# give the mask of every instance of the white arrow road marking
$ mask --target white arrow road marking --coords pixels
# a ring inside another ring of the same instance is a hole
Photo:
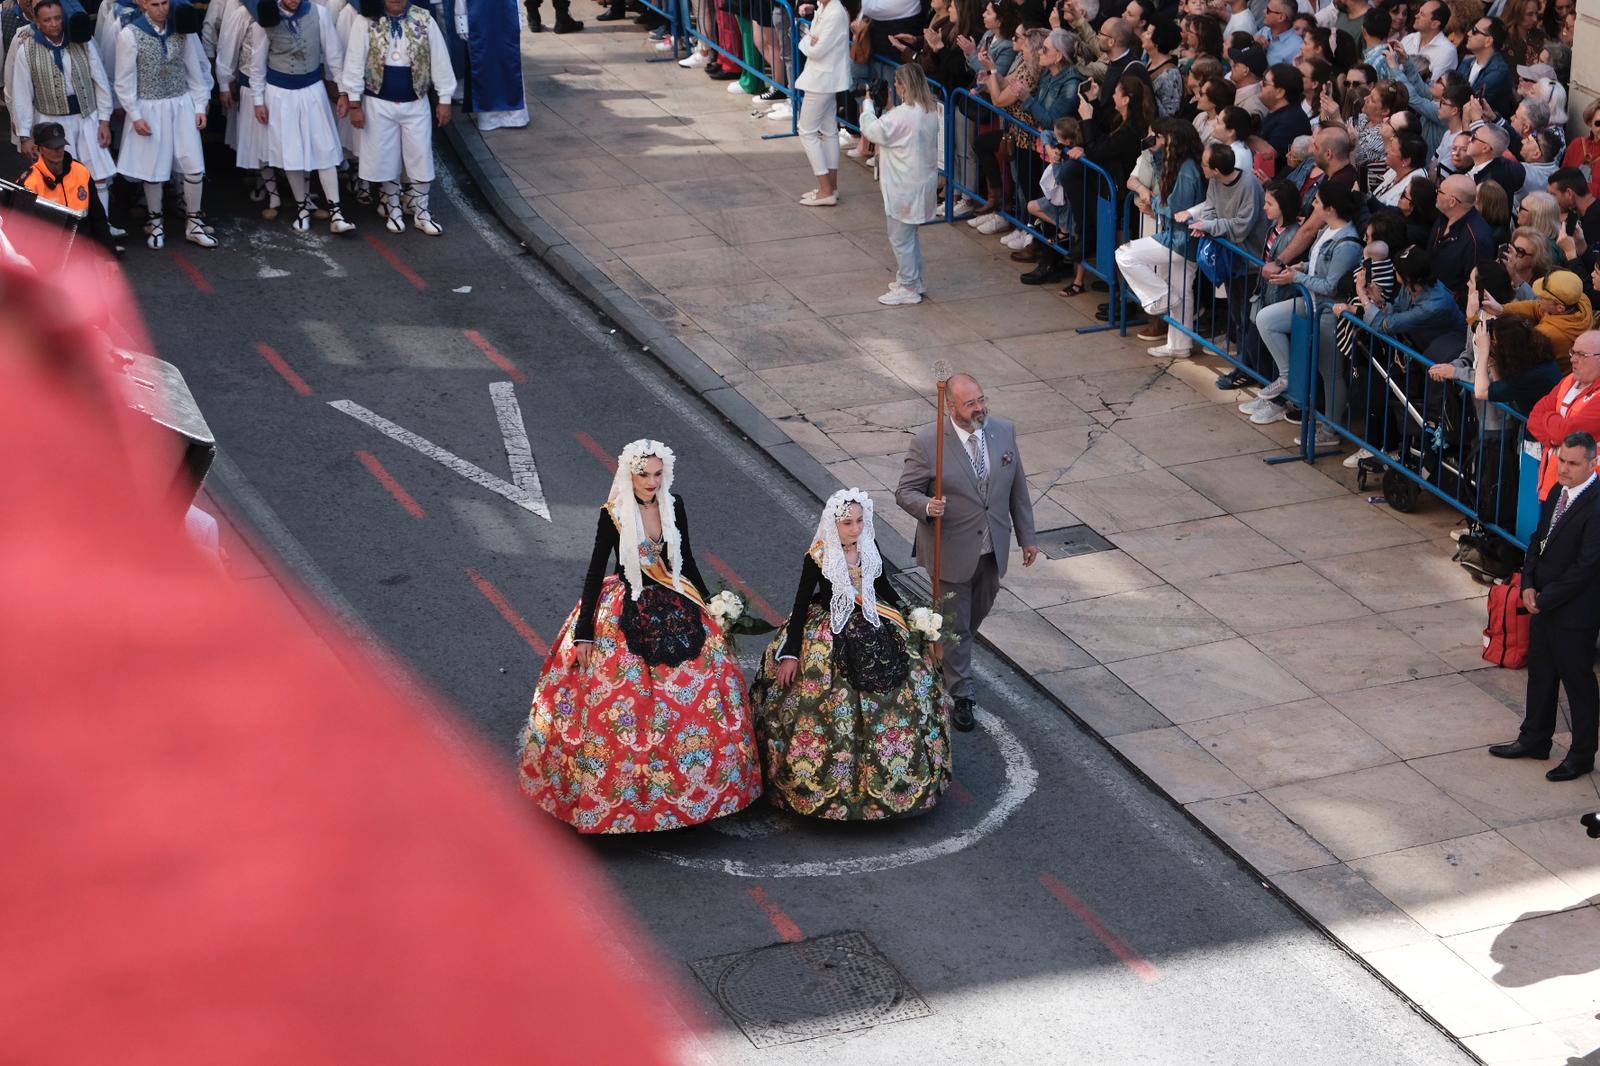
[[[418,452],[472,482],[549,521],[551,517],[534,463],[531,447],[519,407],[509,382],[491,383],[491,393],[512,471],[513,483],[508,483],[468,461],[354,402],[347,400],[330,401],[330,406],[368,425],[394,440]]]

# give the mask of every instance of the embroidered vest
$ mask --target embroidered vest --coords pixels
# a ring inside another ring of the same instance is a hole
[[[322,79],[323,57],[320,16],[310,0],[306,0],[300,10],[304,15],[297,18],[287,18],[266,32],[268,50],[266,60],[269,82],[278,83],[283,79],[275,79],[273,75],[285,75],[304,84],[312,84]]]
[[[31,34],[17,43],[26,45],[26,54],[32,80],[36,108],[40,113],[54,117],[66,116],[70,113],[69,92],[78,96],[79,113],[93,116],[98,108],[89,61],[82,44],[70,44],[64,50],[73,73],[70,88],[64,71],[57,68],[51,48],[31,38]]]
[[[158,37],[134,25],[133,29],[137,45],[136,71],[137,77],[137,98],[143,100],[170,99],[186,95],[189,90],[184,60],[184,52],[187,42],[185,37],[169,33]]]
[[[418,98],[424,98],[431,86],[431,50],[428,30],[431,22],[431,15],[416,7],[410,7],[402,20],[402,43],[410,60],[412,87]],[[390,45],[390,20],[387,15],[371,20],[364,76],[365,92],[376,96],[383,86],[385,61]]]

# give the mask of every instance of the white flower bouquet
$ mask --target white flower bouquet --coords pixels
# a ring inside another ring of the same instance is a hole
[[[911,610],[907,620],[910,629],[922,636],[925,640],[939,641],[943,625],[943,616],[928,607],[918,607]]]
[[[713,596],[707,606],[708,612],[722,628],[726,629],[733,625],[744,613],[744,604],[737,594],[729,590],[722,590]]]
[[[956,641],[952,624],[947,614],[933,606],[918,606],[910,609],[905,616],[907,628],[907,649],[912,658],[922,658],[930,649],[942,644],[952,644]],[[941,599],[946,601],[952,598],[952,594],[947,593]]]

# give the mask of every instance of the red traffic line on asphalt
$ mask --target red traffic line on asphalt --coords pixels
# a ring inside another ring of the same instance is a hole
[[[465,336],[482,351],[488,360],[505,372],[517,384],[526,384],[528,378],[509,358],[505,356],[477,330],[469,329],[465,331]]]
[[[534,651],[541,656],[548,656],[550,647],[511,604],[494,584],[475,568],[467,567],[466,574],[480,592],[496,609],[500,614]]]
[[[215,289],[205,276],[187,257],[177,250],[171,250],[170,255],[173,260],[202,294],[210,295],[215,293]]]
[[[1040,875],[1040,883],[1071,911],[1130,971],[1147,983],[1155,983],[1160,976],[1155,966],[1145,959],[1130,945],[1106,925],[1088,904],[1075,895],[1065,884],[1051,874],[1047,872]]]
[[[617,466],[615,458],[588,434],[582,431],[576,431],[575,436],[582,447],[614,474]]]
[[[423,507],[398,481],[387,469],[376,456],[369,452],[358,450],[354,454],[372,475],[396,500],[408,512],[416,519],[425,519],[427,515]]]
[[[275,349],[264,343],[258,343],[257,348],[259,353],[296,392],[302,396],[312,396],[313,390]]]
[[[747,888],[747,893],[770,921],[782,941],[793,943],[804,939],[804,934],[796,922],[786,914],[776,902],[770,898],[765,889],[758,885]]]
[[[426,281],[418,274],[394,251],[372,233],[364,233],[365,240],[392,268],[409,282],[420,292],[428,287]]]

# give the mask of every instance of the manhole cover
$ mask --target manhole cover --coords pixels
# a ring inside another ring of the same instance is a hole
[[[1036,532],[1036,544],[1048,559],[1058,559],[1112,550],[1115,546],[1087,525],[1079,524]]]
[[[850,931],[690,962],[693,971],[756,1048],[764,1048],[931,1015],[929,1007],[883,954],[860,932]]]

